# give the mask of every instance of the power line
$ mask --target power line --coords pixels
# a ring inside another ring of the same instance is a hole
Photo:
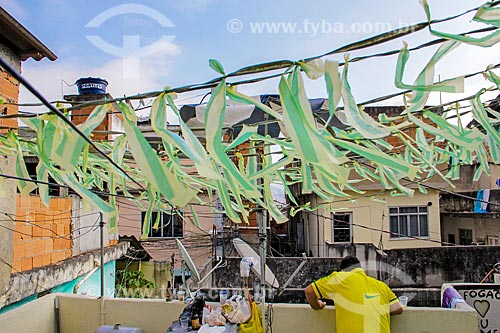
[[[23,278],[35,286],[35,291],[39,289],[43,290],[42,291],[37,293],[49,292],[49,294],[52,288],[47,288],[41,285],[38,281],[40,279],[32,279],[27,276],[24,274],[25,272],[19,270],[0,257],[0,261],[7,266],[17,273]]]
[[[434,243],[438,243],[441,245],[456,245],[450,243],[437,240],[429,238],[424,238],[416,236],[412,236],[398,233],[380,228],[375,228],[353,223],[349,223],[341,220],[336,220],[337,221],[352,225],[353,226],[372,231],[380,232],[392,235],[405,236],[403,237],[408,238],[416,240],[425,241]],[[306,211],[307,214],[310,214],[324,219],[327,220],[336,221],[333,218],[322,215],[314,212]]]
[[[243,67],[220,78],[213,79],[205,82],[172,88],[159,91],[154,91],[102,101],[85,102],[66,109],[69,111],[76,108],[132,100],[140,100],[156,97],[162,93],[180,93],[205,89],[209,89],[216,86],[223,78],[237,77],[246,75],[286,69],[297,63],[297,61],[285,60],[280,60]],[[348,44],[322,54],[303,59],[305,62],[326,57],[335,54],[343,53],[351,51],[363,49],[394,40],[410,34],[415,33],[427,27],[431,24],[440,23],[454,20],[471,12],[479,10],[480,5],[456,15],[441,19],[436,19],[407,26],[402,27],[352,43]],[[253,79],[232,82],[229,84],[236,85],[254,83],[283,75],[280,73]],[[468,33],[475,33],[493,30],[496,28],[487,28],[472,31]],[[500,4],[500,1],[490,2],[490,7],[494,7]],[[429,42],[432,43],[439,43],[440,39]],[[54,109],[48,101],[49,109]],[[48,104],[44,103],[45,107]]]
[[[100,220],[100,217],[98,217],[95,223],[91,226],[84,226],[74,229],[69,234],[61,235],[49,228],[37,224],[35,223],[39,221],[20,221],[14,218],[7,213],[2,213],[5,215],[13,222],[17,223],[22,222],[38,228],[50,231],[54,236],[45,236],[33,237],[32,234],[28,234],[8,227],[0,224],[0,226],[8,230],[34,238],[58,238],[62,239],[71,240],[77,239],[93,231],[97,230],[97,225]],[[77,236],[71,236],[75,233],[85,229],[90,229],[83,233],[81,233]],[[93,214],[99,214],[98,212]],[[71,218],[68,220],[71,221]]]
[[[114,161],[111,157],[106,154],[89,138],[72,122],[59,110],[52,105],[48,100],[21,75],[2,57],[0,57],[0,65],[11,75],[24,86],[46,106],[60,118],[72,129],[82,138],[88,143],[100,154],[127,177],[133,182],[137,184],[141,188],[143,188],[141,184],[137,182],[134,178],[127,174],[123,168]]]

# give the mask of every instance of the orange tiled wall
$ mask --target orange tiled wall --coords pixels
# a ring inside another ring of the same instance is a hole
[[[102,141],[109,140],[110,136],[105,133],[99,133],[101,132],[105,132],[110,130],[111,125],[111,115],[108,114],[101,123],[97,126],[92,134],[91,133],[91,138],[96,141]],[[72,122],[78,125],[84,123],[92,112],[96,106],[90,106],[88,107],[84,107],[80,109],[74,109],[72,112]]]
[[[31,196],[23,197],[18,194],[17,201],[17,212],[14,236],[14,253],[12,262],[13,272],[26,271],[38,267],[46,266],[71,257],[72,256],[71,225],[71,214],[72,202],[71,198],[51,198],[49,207],[45,207],[38,196]],[[63,238],[57,236],[63,236]]]
[[[9,74],[2,68],[0,68],[0,99],[1,99],[7,102],[17,102],[19,93],[19,83]],[[3,129],[3,127],[17,128],[17,118],[8,118],[6,119],[0,119],[0,133],[6,133],[8,129]],[[17,105],[12,105],[0,104],[0,114],[10,115],[18,112]]]

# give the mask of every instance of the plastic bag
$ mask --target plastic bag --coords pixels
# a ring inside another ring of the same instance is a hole
[[[214,309],[210,307],[206,306],[203,311],[203,324],[207,324],[210,326],[224,326],[226,322],[226,318],[222,315],[220,306]]]
[[[251,317],[249,321],[245,323],[239,325],[239,333],[264,333],[264,332],[258,307],[256,303],[252,303],[251,312]]]
[[[222,313],[227,320],[232,323],[239,324],[244,323],[250,320],[252,314],[250,306],[248,301],[243,297],[239,295],[235,295],[228,300],[221,307]]]
[[[201,326],[198,332],[199,333],[224,333],[225,331],[225,327],[223,326],[209,326],[208,324],[204,324],[206,325]]]
[[[225,328],[226,329],[222,332],[225,333],[238,333],[238,328],[237,324],[226,323]]]

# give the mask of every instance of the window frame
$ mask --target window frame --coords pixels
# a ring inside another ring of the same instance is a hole
[[[351,244],[353,241],[353,230],[352,226],[353,218],[353,212],[338,212],[336,213],[332,212],[331,215],[331,239],[332,243],[339,244]],[[335,220],[336,220],[335,216],[340,216],[338,215],[347,216],[349,220],[349,225],[346,227],[336,228],[335,225]],[[337,230],[349,230],[349,240],[347,241],[335,241],[335,231]]]
[[[430,239],[429,216],[429,207],[426,205],[405,205],[403,206],[392,206],[388,207],[389,213],[389,231],[390,233],[389,240],[402,240],[425,239]],[[396,216],[397,230],[394,230],[394,219]],[[393,212],[394,209],[398,209],[396,213]],[[415,212],[409,211],[416,208]]]
[[[167,239],[184,238],[184,225],[183,220],[181,216],[183,216],[183,210],[178,210],[175,214],[173,211],[170,213],[165,212],[161,212],[160,221],[158,229],[161,231],[161,235],[155,237],[155,233],[153,227],[156,220],[156,216],[158,213],[158,211],[153,211],[151,217],[150,229],[148,232],[148,239]],[[144,225],[144,219],[147,212],[143,211],[141,213],[141,232],[143,231]],[[173,221],[166,221],[167,230],[167,234],[164,233],[165,227],[165,219],[170,219],[168,218],[172,217]],[[178,231],[180,227],[180,234]],[[173,224],[170,223],[173,222]]]
[[[458,236],[459,234],[458,240],[458,244],[461,245],[465,246],[469,245],[473,245],[474,240],[473,235],[473,230],[468,228],[459,228],[458,231]],[[471,241],[469,242],[463,242],[464,239],[467,239]],[[468,237],[469,235],[470,233],[470,238]],[[469,243],[467,244],[464,243]]]

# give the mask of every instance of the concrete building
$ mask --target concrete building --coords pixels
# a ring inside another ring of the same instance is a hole
[[[27,59],[32,58],[38,61],[44,58],[54,61],[57,57],[49,48],[42,43],[30,32],[8,13],[4,9],[0,7],[0,56],[10,64],[16,71],[21,72],[21,63]],[[2,219],[0,222],[2,229],[0,233],[0,299],[4,296],[8,289],[12,268],[12,264],[14,233],[13,231],[15,227],[14,221],[9,219]],[[8,103],[1,105],[0,113],[7,116],[15,114],[19,111],[17,105],[19,94],[19,84],[5,69],[0,67],[0,99]],[[11,175],[15,174],[15,157],[2,157],[0,160],[0,169],[3,174]],[[0,200],[0,211],[11,216],[15,216],[16,212],[16,200]],[[0,133],[5,134],[11,129],[17,129],[17,118],[2,118],[0,121]],[[16,184],[14,180],[5,180],[7,193],[3,193],[3,198],[15,198],[16,194]]]
[[[315,212],[305,211],[293,218],[292,226],[293,228],[292,237],[296,236],[298,249],[311,256],[332,257],[342,255],[337,249],[349,244],[371,244],[380,250],[437,247],[449,241],[442,233],[441,206],[440,198],[445,193],[497,188],[496,180],[500,177],[500,169],[495,165],[491,165],[491,174],[487,176],[483,174],[477,182],[473,182],[474,166],[462,166],[460,177],[454,189],[436,175],[424,183],[428,193],[420,193],[416,184],[408,181],[402,183],[416,191],[412,198],[405,196],[394,196],[380,184],[363,180],[356,185],[364,194],[350,192],[351,197],[337,197],[328,202],[315,195],[301,195],[300,184],[294,189],[294,193],[302,203],[310,202],[312,206],[320,207]],[[402,107],[384,107],[367,107],[363,110],[375,119],[382,112],[390,117],[399,115],[402,111]],[[392,145],[394,152],[403,151],[405,145],[396,137],[391,136],[386,140]],[[409,128],[404,130],[409,137],[415,137],[415,128]],[[445,171],[448,166],[444,165],[437,168]],[[444,232],[449,233],[448,229]]]
[[[99,213],[95,211],[83,213],[83,203],[80,197],[68,194],[65,188],[50,186],[50,204],[45,206],[35,191],[24,197],[16,193],[16,181],[7,179],[2,198],[10,198],[0,200],[0,211],[5,217],[0,220],[0,297],[0,308],[5,309],[10,305],[29,301],[49,292],[61,291],[72,292],[80,280],[91,278],[87,274],[96,272],[96,259],[100,265]],[[0,56],[8,62],[17,72],[21,73],[21,63],[31,57],[37,61],[45,58],[54,61],[57,57],[31,33],[2,8],[0,8]],[[18,113],[19,82],[4,68],[0,68],[0,98],[6,102],[2,107],[2,114],[9,116]],[[126,252],[126,244],[111,246],[115,243],[106,232],[104,236],[104,261],[111,263],[104,269],[108,272],[114,269],[114,261]],[[17,117],[0,118],[0,130],[3,136],[12,129],[28,140],[25,129],[18,129]],[[5,175],[15,175],[16,157],[1,157],[0,162],[1,173]],[[37,159],[27,156],[25,162],[29,175],[36,178]],[[108,277],[106,287],[113,289],[115,280]]]

